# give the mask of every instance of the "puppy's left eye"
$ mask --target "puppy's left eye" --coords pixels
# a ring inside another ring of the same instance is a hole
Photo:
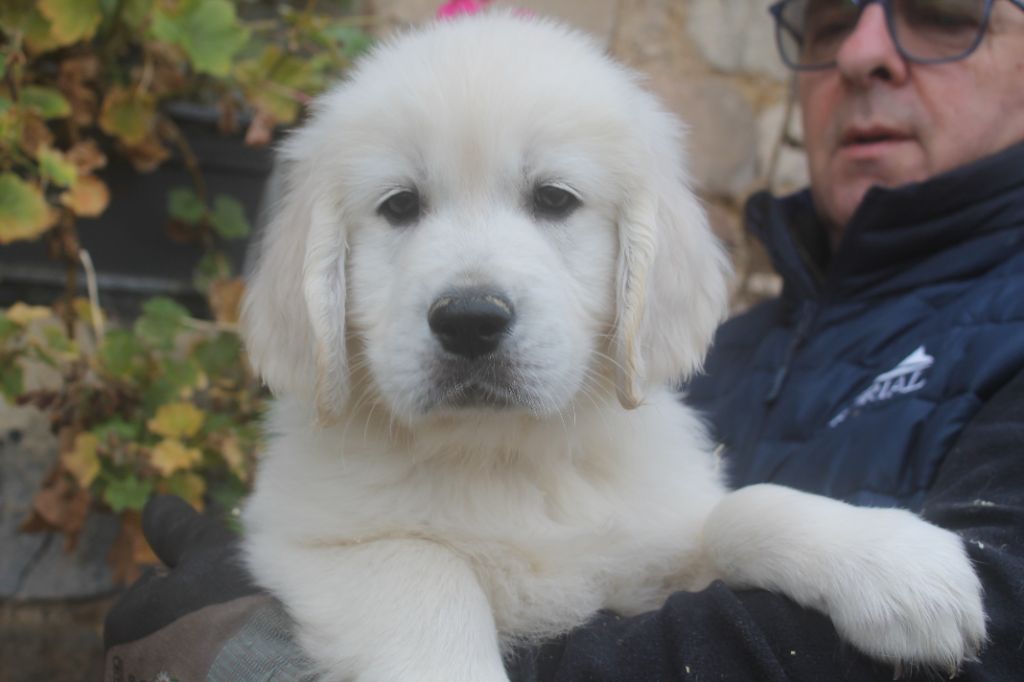
[[[535,188],[533,194],[533,210],[538,216],[551,219],[561,219],[566,217],[574,211],[581,203],[579,198],[571,192],[561,187],[554,185],[542,185]]]
[[[402,190],[389,195],[378,207],[377,212],[391,224],[397,226],[410,224],[419,218],[422,210],[420,197],[418,192],[414,190]]]

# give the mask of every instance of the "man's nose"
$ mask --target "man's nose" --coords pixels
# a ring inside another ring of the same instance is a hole
[[[877,79],[896,85],[906,79],[908,70],[907,62],[900,53],[889,30],[883,4],[875,2],[870,4],[863,10],[853,31],[843,42],[836,57],[837,68],[845,79],[859,86],[867,86]]]

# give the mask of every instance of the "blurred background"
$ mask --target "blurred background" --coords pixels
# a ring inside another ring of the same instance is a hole
[[[247,368],[235,329],[247,246],[259,228],[262,200],[271,175],[273,143],[302,118],[307,103],[378,39],[399,28],[431,20],[441,0],[5,0],[0,7],[0,681],[99,679],[102,666],[102,617],[117,593],[154,559],[139,531],[139,509],[156,492],[172,492],[231,523],[260,446],[257,424],[266,396]],[[790,82],[777,56],[765,0],[492,0],[565,20],[593,34],[617,57],[646,75],[650,87],[689,124],[690,169],[716,229],[734,258],[733,308],[737,311],[779,290],[764,252],[741,231],[742,204],[754,190],[793,191],[806,184],[799,120],[790,115]]]

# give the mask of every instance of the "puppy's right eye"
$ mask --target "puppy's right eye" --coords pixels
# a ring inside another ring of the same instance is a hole
[[[557,185],[550,184],[536,187],[533,194],[533,210],[535,214],[541,217],[554,220],[566,219],[581,203],[578,197],[573,193],[564,188]]]
[[[416,221],[421,215],[421,203],[419,195],[415,190],[401,190],[389,196],[378,206],[377,213],[386,219],[390,223],[395,226],[406,225]]]

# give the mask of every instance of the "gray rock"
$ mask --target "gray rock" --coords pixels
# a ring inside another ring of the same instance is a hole
[[[764,76],[781,81],[787,77],[787,71],[778,55],[775,43],[773,21],[768,11],[771,0],[692,0],[688,25],[688,33],[707,61],[715,68],[730,73],[739,72]]]
[[[101,623],[110,603],[109,598],[83,601],[4,603],[0,613],[0,679],[4,682],[27,682],[83,680],[90,681],[101,680],[103,671],[103,648]]]
[[[102,676],[102,619],[109,606],[113,586],[105,557],[118,526],[114,517],[91,514],[74,553],[64,553],[62,537],[56,534],[22,533],[17,530],[31,508],[32,499],[58,455],[56,438],[50,433],[47,416],[32,408],[15,408],[0,400],[0,573],[0,680],[7,682],[34,682],[38,680],[94,680]]]
[[[692,173],[701,192],[724,197],[740,197],[748,191],[756,179],[757,141],[756,119],[752,107],[742,93],[724,79],[710,79],[696,82],[681,79],[670,83],[660,83],[657,89],[665,98],[671,109],[680,114],[689,127],[687,143]]]
[[[30,513],[33,498],[46,474],[58,456],[56,438],[50,433],[47,416],[32,408],[12,407],[0,401],[0,548],[0,598],[17,600],[70,598],[79,599],[108,594],[115,588],[105,557],[118,531],[118,520],[111,515],[91,512],[75,549],[65,553],[63,536],[50,533],[22,533],[17,529]]]
[[[610,41],[613,32],[616,16],[617,0],[495,0],[492,5],[526,9],[539,15],[558,18],[593,34],[607,45]],[[400,25],[420,24],[432,19],[443,0],[374,0],[374,8],[379,16],[389,23]]]
[[[802,148],[803,133],[799,113],[794,109],[784,132],[782,123],[787,109],[783,102],[767,108],[760,116],[757,123],[759,130],[758,161],[758,175],[765,178],[769,189],[779,193],[789,193],[807,186],[809,181],[806,156]],[[774,160],[774,168],[770,167]]]

